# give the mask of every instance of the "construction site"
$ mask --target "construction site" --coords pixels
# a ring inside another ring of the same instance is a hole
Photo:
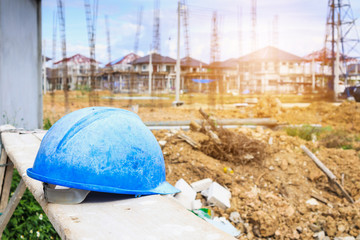
[[[220,4],[181,0],[170,4],[160,0],[138,1],[124,8],[125,14],[118,18],[114,14],[113,4],[96,0],[70,1],[5,0],[0,2],[0,214],[0,239],[277,239],[360,240],[360,47],[359,26],[360,4],[349,0],[324,0],[318,5],[314,3],[312,13],[305,12],[305,4],[297,6],[301,18],[317,16],[320,9],[325,17],[320,21],[322,29],[301,26],[307,36],[317,32],[320,44],[313,44],[310,51],[303,47],[313,42],[292,46],[296,54],[282,48],[292,30],[286,29],[281,22],[285,12],[273,12],[267,20],[262,13],[272,11],[270,5],[256,0],[250,0]],[[132,22],[127,36],[118,37],[119,19]],[[80,28],[85,28],[87,42],[80,46],[73,37]],[[292,5],[280,2],[271,7],[279,8]],[[209,29],[195,27],[206,21]],[[23,61],[22,71],[18,71],[19,61]],[[19,18],[10,24],[11,15]],[[28,44],[18,38],[29,38]],[[226,30],[230,21],[232,30]],[[266,21],[266,32],[262,27]]]

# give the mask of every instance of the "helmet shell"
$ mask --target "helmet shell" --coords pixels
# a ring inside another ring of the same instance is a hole
[[[164,160],[160,146],[152,133],[135,113],[123,109],[103,107],[93,107],[82,109],[71,113],[63,117],[52,126],[43,138],[33,166],[26,171],[29,177],[48,183],[74,188],[104,192],[139,195],[160,194],[172,194],[180,191],[167,183],[165,177],[165,167]]]

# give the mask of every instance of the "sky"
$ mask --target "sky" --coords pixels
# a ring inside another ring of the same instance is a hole
[[[275,46],[283,50],[301,57],[324,47],[326,27],[326,18],[328,10],[328,0],[257,0],[256,49],[260,49],[269,45]],[[220,60],[226,60],[230,58],[237,58],[251,52],[253,47],[251,12],[251,0],[186,0],[189,13],[189,23],[188,27],[190,48],[190,56],[208,63],[210,59],[210,46],[212,30],[211,22],[214,11],[217,11],[219,43],[220,47]],[[105,65],[109,60],[105,20],[105,14],[109,20],[111,56],[111,60],[118,59],[129,53],[134,51],[134,46],[139,8],[143,9],[138,55],[143,56],[149,53],[153,38],[153,18],[154,0],[99,0],[98,16],[96,28],[96,60]],[[65,17],[67,52],[68,57],[79,53],[90,57],[84,4],[84,0],[63,0],[65,7]],[[177,56],[177,0],[160,0],[160,54],[174,58]],[[53,57],[53,21],[57,6],[56,0],[42,0],[42,24],[43,54],[51,58]],[[350,2],[354,18],[360,18],[360,0],[343,0],[343,2]],[[185,57],[185,49],[184,26],[181,21],[180,38],[181,57]],[[57,27],[56,52],[55,60],[61,59],[60,39],[59,27]],[[273,37],[274,19],[276,15],[278,19],[277,30],[277,42]],[[360,33],[360,21],[356,20],[356,30]],[[360,51],[360,44],[355,48],[357,56]],[[89,0],[91,4],[94,0]]]

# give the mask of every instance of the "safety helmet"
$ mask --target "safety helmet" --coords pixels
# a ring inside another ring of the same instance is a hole
[[[157,194],[172,194],[180,191],[165,181],[165,166],[162,151],[155,137],[135,113],[123,109],[103,107],[90,107],[73,112],[65,116],[55,123],[47,132],[42,141],[33,166],[27,170],[27,175],[32,178],[44,182],[45,197],[49,199],[57,197],[57,193],[71,195],[78,194],[66,189],[60,189],[60,193],[52,190],[49,184],[84,190],[135,195],[135,196]],[[81,198],[85,198],[88,192],[79,191]]]

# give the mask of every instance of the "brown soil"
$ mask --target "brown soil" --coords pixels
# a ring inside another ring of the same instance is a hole
[[[239,128],[232,130],[230,135],[239,134],[240,138],[250,142],[257,141],[266,154],[261,155],[259,161],[232,161],[226,158],[219,157],[203,150],[211,148],[210,137],[202,132],[188,131],[184,133],[203,146],[196,150],[183,140],[178,138],[174,132],[163,130],[153,132],[157,139],[166,141],[163,151],[166,165],[167,179],[173,185],[182,177],[189,183],[205,178],[209,178],[228,188],[232,192],[231,207],[225,211],[216,207],[210,207],[216,215],[228,218],[231,212],[238,211],[245,222],[234,225],[245,233],[239,238],[244,239],[270,238],[281,239],[312,239],[314,232],[325,231],[327,236],[358,236],[360,232],[360,147],[350,150],[337,149],[333,137],[326,143],[320,141],[308,142],[297,137],[287,136],[284,131],[274,131],[258,127],[253,130],[246,128]],[[346,102],[337,107],[325,102],[316,102],[305,108],[283,108],[277,98],[266,96],[255,105],[240,109],[226,105],[216,109],[204,109],[219,119],[232,118],[271,117],[283,123],[294,124],[319,124],[335,128],[358,137],[354,145],[359,146],[360,118],[360,103]],[[198,110],[200,104],[206,104],[192,99],[197,105],[187,105],[177,108],[173,108],[170,101],[165,101],[156,106],[153,101],[141,102],[138,114],[145,121],[191,120],[203,118]],[[329,185],[327,178],[300,148],[300,144],[304,144],[340,179],[344,175],[344,187],[356,202],[351,204]],[[62,94],[55,94],[53,105],[49,94],[44,97],[44,119],[48,118],[52,123],[65,114]],[[70,92],[70,112],[88,106],[88,97],[80,92]],[[110,106],[129,109],[131,104],[140,104],[114,100]],[[317,200],[317,205],[305,203],[315,195],[327,203]],[[109,106],[110,101],[102,99],[99,103],[100,106]],[[238,153],[244,157],[247,152]],[[223,169],[233,169],[233,173]],[[206,199],[202,199],[204,206]]]
[[[166,164],[167,178],[170,183],[175,184],[178,179],[183,178],[189,183],[205,178],[210,178],[228,188],[232,192],[231,207],[225,211],[215,207],[211,207],[217,216],[223,216],[228,218],[231,212],[238,211],[245,222],[235,225],[238,229],[242,229],[247,232],[240,238],[245,239],[272,237],[278,239],[311,239],[314,233],[312,229],[325,231],[328,236],[358,236],[360,232],[360,180],[359,153],[354,150],[331,149],[319,147],[317,143],[310,143],[296,137],[291,137],[279,132],[274,132],[270,130],[240,128],[233,131],[243,133],[250,138],[259,140],[268,146],[268,156],[263,159],[263,163],[255,162],[245,165],[229,161],[222,161],[211,157],[198,150],[193,149],[188,143],[176,138],[176,134],[166,131],[159,131],[153,132],[158,139],[167,141],[163,149]],[[351,204],[334,190],[330,186],[325,175],[316,166],[309,157],[305,155],[299,147],[302,144],[306,144],[310,150],[316,150],[316,156],[340,179],[344,173],[344,187],[356,201],[355,205]],[[202,133],[189,131],[184,134],[201,143],[206,143],[209,138]],[[326,200],[327,204],[317,201],[318,205],[314,206],[306,203],[313,195],[318,196]],[[231,168],[235,173],[226,172],[223,168]],[[273,145],[268,145],[269,138],[273,138]],[[338,227],[340,222],[344,229]],[[205,205],[205,199],[201,199]]]

